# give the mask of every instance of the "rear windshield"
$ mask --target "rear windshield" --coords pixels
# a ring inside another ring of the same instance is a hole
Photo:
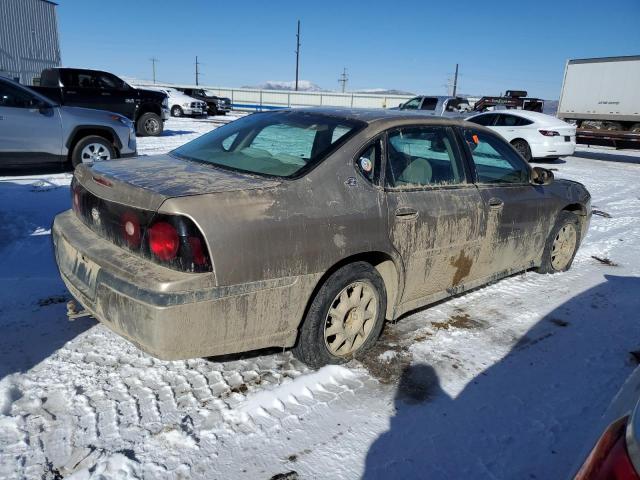
[[[283,177],[297,177],[319,162],[356,132],[365,126],[364,122],[305,112],[283,111],[254,114],[230,123],[198,138],[171,152],[175,156],[186,159],[209,163],[223,168],[264,175]]]

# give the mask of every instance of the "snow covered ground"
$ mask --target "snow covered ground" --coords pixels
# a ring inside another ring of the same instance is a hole
[[[594,215],[590,231],[570,272],[557,275],[522,274],[417,312],[387,327],[376,351],[366,361],[312,371],[281,350],[215,358],[168,362],[149,357],[93,320],[67,321],[64,310],[68,295],[56,271],[50,244],[50,225],[55,214],[69,207],[69,173],[0,177],[0,478],[88,479],[117,478],[267,479],[294,471],[287,478],[414,478],[535,479],[566,478],[577,462],[592,429],[613,396],[636,365],[630,352],[640,350],[640,153],[580,148],[575,156],[547,166],[558,170],[555,175],[582,181],[593,194],[593,207],[607,215]],[[139,139],[141,154],[162,153],[219,125],[220,117],[212,120],[171,119],[163,137]]]

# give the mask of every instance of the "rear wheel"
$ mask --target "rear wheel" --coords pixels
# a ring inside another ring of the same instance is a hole
[[[580,235],[580,222],[578,216],[571,212],[565,211],[561,211],[552,230],[546,242],[541,265],[537,271],[541,273],[555,273],[567,271],[571,266],[578,248],[578,244]]]
[[[74,168],[83,163],[94,163],[100,161],[104,161],[116,158],[116,152],[111,142],[106,138],[94,135],[90,135],[80,140],[74,147],[71,158],[72,164]]]
[[[293,349],[294,355],[309,366],[316,368],[329,364],[343,363],[356,356],[363,353],[375,343],[383,327],[386,308],[386,293],[383,280],[374,268],[366,262],[357,262],[345,266],[333,273],[324,283],[314,298],[301,327],[297,343]]]
[[[528,143],[524,140],[520,139],[516,139],[511,142],[511,144],[526,161],[529,162],[532,160],[531,150]]]
[[[136,123],[136,132],[138,136],[158,136],[162,134],[163,128],[163,123],[161,117],[157,114],[152,112],[148,112],[141,115],[138,119]]]

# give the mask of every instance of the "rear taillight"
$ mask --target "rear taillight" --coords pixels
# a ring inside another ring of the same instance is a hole
[[[554,136],[558,136],[560,135],[559,132],[550,130],[546,130],[540,129],[539,132],[544,136],[552,137]]]
[[[640,480],[640,477],[634,468],[628,453],[625,436],[628,419],[630,417],[624,417],[610,425],[600,438],[577,474],[574,480]]]
[[[180,244],[180,240],[178,232],[174,226],[169,223],[160,221],[154,224],[148,229],[148,238],[150,251],[154,255],[161,261],[166,262],[176,258]]]
[[[146,238],[150,254],[153,259],[164,265],[184,271],[195,272],[211,271],[211,264],[205,241],[200,231],[189,218],[176,215],[161,215],[147,228]]]

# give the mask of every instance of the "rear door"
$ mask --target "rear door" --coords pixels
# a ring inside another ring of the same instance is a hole
[[[482,206],[487,219],[487,245],[489,249],[484,257],[487,264],[485,269],[488,274],[520,269],[532,266],[532,262],[540,256],[546,239],[553,205],[545,186],[530,184],[530,168],[512,147],[495,134],[474,128],[463,129],[467,152],[474,170],[475,183],[482,198]]]
[[[418,306],[424,298],[462,284],[476,277],[475,266],[479,253],[484,227],[483,209],[479,208],[482,202],[477,188],[468,180],[469,174],[466,170],[453,129],[449,127],[418,125],[393,129],[387,132],[386,148],[385,185],[391,242],[402,257],[405,270],[405,286],[401,303]]]
[[[62,161],[62,126],[57,108],[40,108],[43,104],[41,100],[27,90],[15,85],[0,80],[0,168],[26,166],[43,163],[56,163]]]

